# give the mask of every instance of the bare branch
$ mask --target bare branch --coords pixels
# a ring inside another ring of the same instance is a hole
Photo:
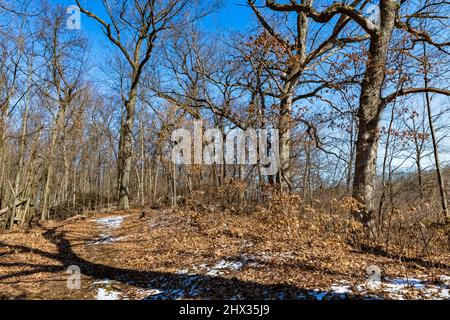
[[[441,94],[443,95],[450,96],[450,90],[435,88],[430,87],[428,88],[413,88],[401,89],[397,92],[395,92],[384,98],[383,99],[385,105],[393,101],[398,97],[403,96],[419,93],[425,93],[425,92]]]
[[[324,23],[328,22],[334,17],[338,14],[342,14],[350,18],[361,26],[367,33],[371,34],[375,33],[379,28],[368,19],[358,10],[354,7],[343,3],[334,3],[328,7],[328,8],[321,12],[316,11],[311,5],[299,4],[292,1],[290,4],[281,4],[277,3],[273,0],[266,0],[266,6],[275,11],[288,12],[300,12],[304,13],[315,21],[317,22]]]

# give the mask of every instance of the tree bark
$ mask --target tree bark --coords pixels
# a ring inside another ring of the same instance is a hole
[[[425,92],[425,98],[428,116],[428,119],[433,146],[433,153],[434,157],[437,176],[437,180],[440,194],[441,206],[443,215],[446,220],[446,224],[448,240],[448,244],[450,245],[450,215],[448,207],[448,202],[444,179],[441,167],[437,139],[433,121],[433,118],[431,106],[431,98],[429,92]],[[428,69],[428,61],[425,42],[423,43],[424,63],[424,80],[425,88],[429,88]]]
[[[290,149],[291,129],[292,121],[291,117],[292,109],[292,95],[289,95],[288,97],[282,100],[280,107],[280,118],[278,126],[279,132],[279,166],[278,183],[281,189],[281,192],[289,192],[291,187],[290,178]]]
[[[137,88],[132,88],[130,92],[130,100],[125,103],[125,121],[123,121],[120,132],[119,155],[118,159],[119,195],[118,210],[130,210],[129,193],[129,186],[132,163],[132,132],[134,125],[135,108],[137,96]]]
[[[356,152],[355,171],[353,187],[353,197],[361,204],[362,208],[353,212],[353,217],[357,220],[363,223],[367,236],[373,237],[376,233],[375,224],[375,199],[376,165],[379,137],[379,125],[382,111],[384,107],[382,96],[382,89],[386,75],[386,63],[390,40],[394,29],[395,19],[399,6],[394,0],[382,0],[380,3],[380,27],[372,33],[371,38],[366,71],[363,82],[358,115],[359,121],[358,127],[359,131],[356,143]]]
[[[297,16],[297,36],[296,40],[297,52],[292,66],[289,65],[280,105],[279,136],[279,167],[278,182],[282,192],[290,192],[292,188],[290,164],[291,130],[293,124],[292,113],[294,91],[302,72],[303,65],[306,59],[306,45],[308,30],[308,18],[306,14],[299,12]],[[301,3],[309,4],[312,2],[308,0],[305,0]]]
[[[55,151],[58,137],[61,129],[65,114],[65,107],[60,105],[60,109],[57,114],[52,130],[50,138],[49,155],[47,159],[48,162],[47,167],[45,179],[45,184],[43,192],[41,218],[41,220],[45,220],[49,218],[49,206],[50,198],[49,200],[50,193],[51,181],[53,177],[54,161]]]

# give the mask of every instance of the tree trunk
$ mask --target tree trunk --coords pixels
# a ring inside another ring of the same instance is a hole
[[[145,136],[144,129],[143,120],[141,117],[140,122],[140,142],[141,160],[140,158],[141,163],[140,184],[139,188],[141,199],[141,206],[144,207],[145,205],[145,168],[146,170],[145,163]]]
[[[289,60],[287,64],[293,64],[287,68],[286,79],[280,105],[279,136],[279,145],[280,165],[278,177],[281,190],[281,192],[289,192],[292,188],[290,166],[290,155],[292,116],[292,108],[294,92],[295,88],[298,84],[298,80],[300,77],[304,67],[303,65],[306,59],[306,53],[308,26],[308,18],[306,14],[299,12],[297,15],[297,38],[296,36],[297,53],[293,58],[293,60]],[[311,4],[311,0],[306,0],[301,2],[307,4]]]
[[[415,155],[415,160],[417,171],[418,186],[419,198],[423,200],[423,182],[422,173],[423,171],[421,163],[422,155],[422,150],[423,140],[418,137],[418,129],[415,123],[415,118],[413,118],[413,131],[414,135]]]
[[[59,133],[61,129],[65,114],[65,107],[61,106],[56,117],[54,125],[51,134],[50,138],[49,155],[47,160],[48,162],[45,180],[45,184],[43,192],[41,218],[41,220],[45,220],[49,218],[49,199],[50,193],[51,181],[53,177],[54,161],[55,151]]]
[[[428,119],[433,146],[433,151],[437,176],[437,180],[440,194],[442,212],[446,220],[446,224],[448,240],[448,244],[450,245],[450,214],[448,208],[448,204],[447,195],[445,187],[445,183],[443,175],[441,168],[440,160],[439,156],[438,143],[434,126],[431,105],[431,98],[429,92],[425,93],[427,111],[428,115]],[[427,44],[423,43],[424,63],[424,80],[425,88],[429,88],[428,69],[428,60],[426,50],[426,45]]]
[[[279,166],[278,182],[281,192],[289,192],[291,187],[290,176],[290,145],[292,118],[291,120],[292,104],[292,96],[288,95],[290,96],[282,100],[280,107],[280,118],[278,126],[279,132]]]
[[[5,197],[3,190],[4,182],[5,181],[6,169],[6,131],[7,131],[6,124],[6,120],[7,114],[9,107],[9,96],[5,102],[0,108],[0,163],[1,167],[0,172],[0,210],[4,202]]]
[[[118,210],[130,210],[129,197],[129,186],[132,161],[132,133],[134,122],[134,118],[136,98],[134,95],[126,105],[125,121],[123,121],[120,133],[118,173],[119,181],[119,195]]]
[[[14,186],[14,190],[15,194],[19,193],[21,183],[22,173],[25,169],[25,160],[26,136],[28,127],[27,126],[30,101],[30,94],[28,90],[25,97],[25,107],[24,112],[22,116],[22,122],[21,135],[19,141],[19,147],[18,162],[17,160],[18,166],[16,174]],[[27,81],[27,87],[30,88],[31,84],[32,64],[29,64],[29,71]],[[10,228],[12,228],[14,224],[16,213],[16,208],[14,207],[10,222]]]
[[[375,236],[375,189],[376,165],[379,136],[379,125],[384,104],[382,98],[382,91],[383,85],[386,75],[386,68],[387,54],[390,40],[392,35],[396,14],[398,10],[398,4],[392,0],[380,1],[380,16],[381,20],[380,27],[371,36],[370,46],[368,56],[367,66],[362,86],[358,116],[359,120],[358,127],[359,131],[356,143],[356,152],[355,171],[353,187],[353,196],[362,206],[361,210],[356,210],[352,213],[354,218],[363,223],[367,237]]]

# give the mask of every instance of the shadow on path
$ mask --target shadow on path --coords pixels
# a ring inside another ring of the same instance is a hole
[[[64,271],[70,266],[75,265],[80,267],[82,274],[101,280],[107,279],[129,285],[146,290],[152,289],[153,293],[147,298],[156,300],[165,299],[178,299],[182,298],[201,299],[241,299],[258,300],[267,299],[271,300],[280,299],[314,299],[318,297],[324,298],[328,293],[318,291],[311,294],[311,291],[293,285],[283,284],[266,285],[251,281],[245,281],[234,278],[227,278],[215,276],[179,274],[118,268],[88,261],[80,257],[74,252],[70,243],[65,237],[64,233],[51,229],[43,234],[46,239],[57,246],[58,253],[51,253],[36,249],[32,250],[33,253],[60,262],[62,266],[39,265],[27,264],[28,270],[19,271],[8,274],[0,275],[0,281],[15,277],[30,275],[43,272],[48,273],[56,273]],[[0,242],[0,247],[5,246],[26,252],[32,249],[22,246],[13,246]],[[346,295],[344,298],[353,298]],[[8,266],[4,262],[2,265]]]

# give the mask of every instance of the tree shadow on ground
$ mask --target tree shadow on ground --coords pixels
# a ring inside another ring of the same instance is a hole
[[[359,251],[363,253],[366,253],[391,259],[427,268],[433,267],[445,270],[450,270],[450,265],[440,262],[436,262],[428,260],[424,260],[423,258],[419,257],[410,257],[388,251],[383,247],[378,245],[360,244]]]
[[[98,279],[107,279],[142,289],[146,292],[152,291],[147,298],[152,300],[171,299],[237,299],[260,300],[267,299],[271,300],[282,299],[290,300],[303,299],[317,299],[317,297],[326,298],[328,292],[314,291],[288,284],[261,284],[256,282],[216,276],[189,274],[179,274],[118,268],[89,261],[80,257],[74,252],[70,242],[66,239],[63,232],[59,232],[55,229],[51,229],[44,233],[44,237],[57,247],[58,253],[52,253],[33,248],[32,253],[60,262],[59,266],[28,264],[29,269],[15,272],[8,274],[0,275],[0,280],[17,277],[30,275],[43,272],[48,273],[56,273],[65,271],[70,266],[79,266],[83,275]],[[24,252],[31,251],[29,247],[8,245],[0,242],[0,246],[7,246],[16,250],[20,250]],[[346,296],[335,296],[329,298],[358,298],[360,297],[344,295]]]

